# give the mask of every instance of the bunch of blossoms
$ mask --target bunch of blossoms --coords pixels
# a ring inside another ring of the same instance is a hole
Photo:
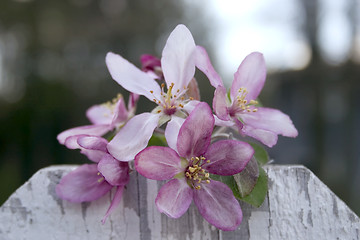
[[[277,110],[258,106],[257,98],[264,84],[266,76],[265,61],[261,53],[252,53],[241,63],[228,94],[223,82],[212,66],[205,49],[196,45],[190,32],[184,25],[178,25],[170,35],[163,50],[161,59],[148,55],[141,56],[142,70],[139,69],[119,55],[112,53],[107,53],[106,62],[112,78],[130,93],[129,107],[126,109],[122,98],[115,99],[112,104],[98,105],[89,109],[87,115],[93,125],[75,128],[62,132],[58,137],[59,142],[71,149],[78,149],[96,163],[83,165],[63,177],[56,189],[57,194],[63,199],[75,202],[92,201],[104,195],[113,187],[117,188],[111,204],[102,221],[114,210],[121,200],[122,193],[131,173],[135,170],[147,178],[154,180],[170,180],[161,187],[155,201],[156,206],[161,213],[173,218],[179,218],[185,213],[193,201],[201,214],[209,223],[222,230],[229,231],[235,230],[242,221],[242,213],[239,200],[258,206],[263,202],[267,191],[267,177],[261,166],[267,163],[268,157],[263,147],[245,138],[241,140],[233,138],[233,131],[241,138],[248,136],[271,148],[276,144],[278,135],[293,137],[297,136],[297,131],[288,116]],[[200,95],[194,75],[196,67],[207,76],[211,85],[215,87],[212,110],[208,104],[200,101]],[[136,102],[139,95],[144,96],[157,105],[152,111],[134,115]],[[148,142],[151,137],[159,139],[160,146],[150,146]],[[128,164],[134,161],[135,169],[131,169]]]

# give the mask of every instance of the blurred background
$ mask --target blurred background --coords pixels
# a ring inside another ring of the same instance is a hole
[[[41,168],[55,164],[78,164],[86,162],[86,158],[76,151],[68,150],[57,142],[56,137],[63,130],[88,123],[84,113],[89,106],[110,100],[119,92],[127,96],[126,92],[111,79],[104,62],[106,52],[112,51],[120,54],[138,66],[140,54],[147,53],[159,56],[169,34],[178,23],[184,23],[191,31],[197,44],[206,47],[216,69],[229,87],[233,74],[244,57],[252,51],[264,52],[268,70],[267,82],[260,98],[265,106],[277,108],[288,114],[299,131],[299,136],[295,139],[280,137],[277,145],[268,151],[276,164],[302,164],[309,168],[359,215],[360,210],[360,112],[357,105],[360,101],[360,0],[204,0],[195,1],[165,0],[1,0],[0,9],[0,205],[4,202],[15,190]],[[197,73],[202,99],[211,104],[213,90],[202,74]],[[138,112],[151,110],[147,100],[140,99]]]

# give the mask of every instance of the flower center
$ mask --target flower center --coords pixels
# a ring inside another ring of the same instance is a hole
[[[117,102],[121,99],[123,98],[122,94],[118,93],[120,94],[116,94],[118,95],[110,101],[106,102],[102,104],[104,106],[110,110],[110,113],[103,113],[104,117],[112,117],[114,115]]]
[[[201,185],[202,183],[206,183],[206,184],[210,183],[210,175],[206,170],[202,168],[204,164],[211,162],[209,161],[211,160],[206,160],[206,158],[201,156],[200,158],[198,157],[192,157],[188,167],[185,172],[185,176],[187,179],[188,184],[193,188],[197,190],[201,189]]]
[[[248,93],[247,89],[243,87],[241,87],[238,91],[238,93],[230,109],[229,110],[230,115],[235,116],[236,113],[240,113],[247,112],[249,113],[258,111],[258,109],[254,107],[254,106],[258,104],[258,101],[254,100],[247,101],[246,97]]]
[[[158,114],[162,112],[167,115],[171,115],[175,114],[178,108],[182,108],[184,107],[185,99],[182,95],[186,93],[187,88],[185,87],[184,86],[183,90],[177,89],[177,90],[174,94],[173,91],[174,83],[171,83],[166,92],[165,93],[164,87],[165,89],[165,85],[163,82],[161,85],[161,97],[162,98],[158,99],[154,96],[154,97],[153,101],[158,104],[161,108],[157,110]],[[153,90],[149,92],[153,94]],[[190,100],[192,100],[191,97]]]

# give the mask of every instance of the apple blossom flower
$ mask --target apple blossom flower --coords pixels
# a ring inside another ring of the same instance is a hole
[[[278,134],[289,137],[296,137],[298,133],[289,116],[276,109],[261,107],[258,106],[257,98],[264,85],[266,77],[266,67],[264,58],[262,54],[257,52],[250,53],[243,61],[234,76],[229,96],[219,76],[213,68],[206,52],[202,47],[198,46],[196,52],[196,64],[200,70],[206,74],[210,81],[211,85],[216,88],[213,100],[213,108],[217,117],[216,121],[216,125],[232,127],[236,128],[240,134],[252,137],[258,140],[264,144],[270,147],[274,146],[277,142]]]
[[[64,176],[56,187],[56,194],[62,199],[72,202],[82,202],[93,201],[103,196],[107,193],[114,187],[116,187],[116,192],[108,209],[102,220],[104,224],[106,219],[120,203],[122,196],[123,189],[129,180],[129,168],[128,163],[119,161],[107,153],[106,146],[108,144],[107,140],[100,137],[83,135],[75,135],[67,138],[65,143],[69,148],[74,149],[79,148],[83,150],[85,154],[91,156],[89,159],[95,162],[95,164],[84,164]]]
[[[137,153],[146,147],[149,140],[152,135],[155,128],[169,121],[164,134],[173,138],[170,142],[176,142],[176,133],[183,122],[185,118],[197,102],[185,97],[190,82],[193,78],[195,71],[195,64],[193,54],[196,48],[193,37],[188,29],[183,25],[178,25],[170,35],[162,52],[161,67],[165,83],[160,86],[151,75],[142,71],[119,55],[109,52],[106,57],[106,63],[109,71],[113,79],[130,92],[144,96],[158,105],[151,113],[143,113],[135,116],[127,122],[127,123],[111,141],[108,146],[108,150],[114,157],[123,161],[131,161]],[[158,64],[149,63],[151,67],[159,67]]]
[[[184,122],[179,131],[177,141],[177,148],[154,146],[146,148],[136,155],[135,160],[135,168],[142,175],[150,179],[159,180],[171,180],[162,186],[156,198],[155,203],[159,211],[173,218],[177,218],[183,215],[187,210],[193,200],[201,215],[210,223],[220,229],[229,231],[235,230],[242,220],[242,212],[239,204],[229,187],[225,184],[211,179],[210,174],[225,175],[233,175],[242,171],[253,156],[254,151],[248,143],[234,140],[221,140],[211,144],[211,137],[215,121],[210,108],[206,103],[199,103],[189,115]]]
[[[116,128],[117,129],[121,128],[126,122],[129,119],[134,115],[136,108],[136,103],[139,97],[138,95],[131,93],[129,97],[128,108],[127,110],[125,104],[123,97],[120,93],[119,95],[110,102],[107,102],[103,104],[95,105],[91,107],[87,110],[86,115],[92,124],[90,125],[82,126],[69,129],[62,132],[57,136],[58,141],[64,145],[67,138],[73,136],[86,134],[87,135],[98,136],[102,136],[108,132]]]

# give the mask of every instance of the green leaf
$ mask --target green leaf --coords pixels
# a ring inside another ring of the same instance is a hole
[[[239,197],[244,197],[250,194],[257,182],[259,175],[259,169],[258,164],[255,158],[252,158],[246,166],[240,173],[233,175],[235,181],[237,185],[239,194]]]
[[[236,181],[235,181],[233,176],[225,176],[215,175],[211,174],[210,178],[214,180],[219,181],[226,184],[233,192],[233,193],[236,198],[240,198],[240,195],[238,187]]]
[[[241,200],[250,204],[256,207],[260,207],[264,201],[267,194],[268,188],[268,180],[266,172],[260,166],[259,171],[259,176],[256,184],[252,192],[248,195],[246,197],[240,198]]]
[[[256,159],[260,166],[262,166],[269,162],[269,156],[267,152],[261,145],[254,143],[249,143],[253,148],[255,150],[254,157]]]
[[[152,137],[150,139],[148,143],[148,146],[167,146],[167,143],[165,138],[164,135],[154,133]]]

